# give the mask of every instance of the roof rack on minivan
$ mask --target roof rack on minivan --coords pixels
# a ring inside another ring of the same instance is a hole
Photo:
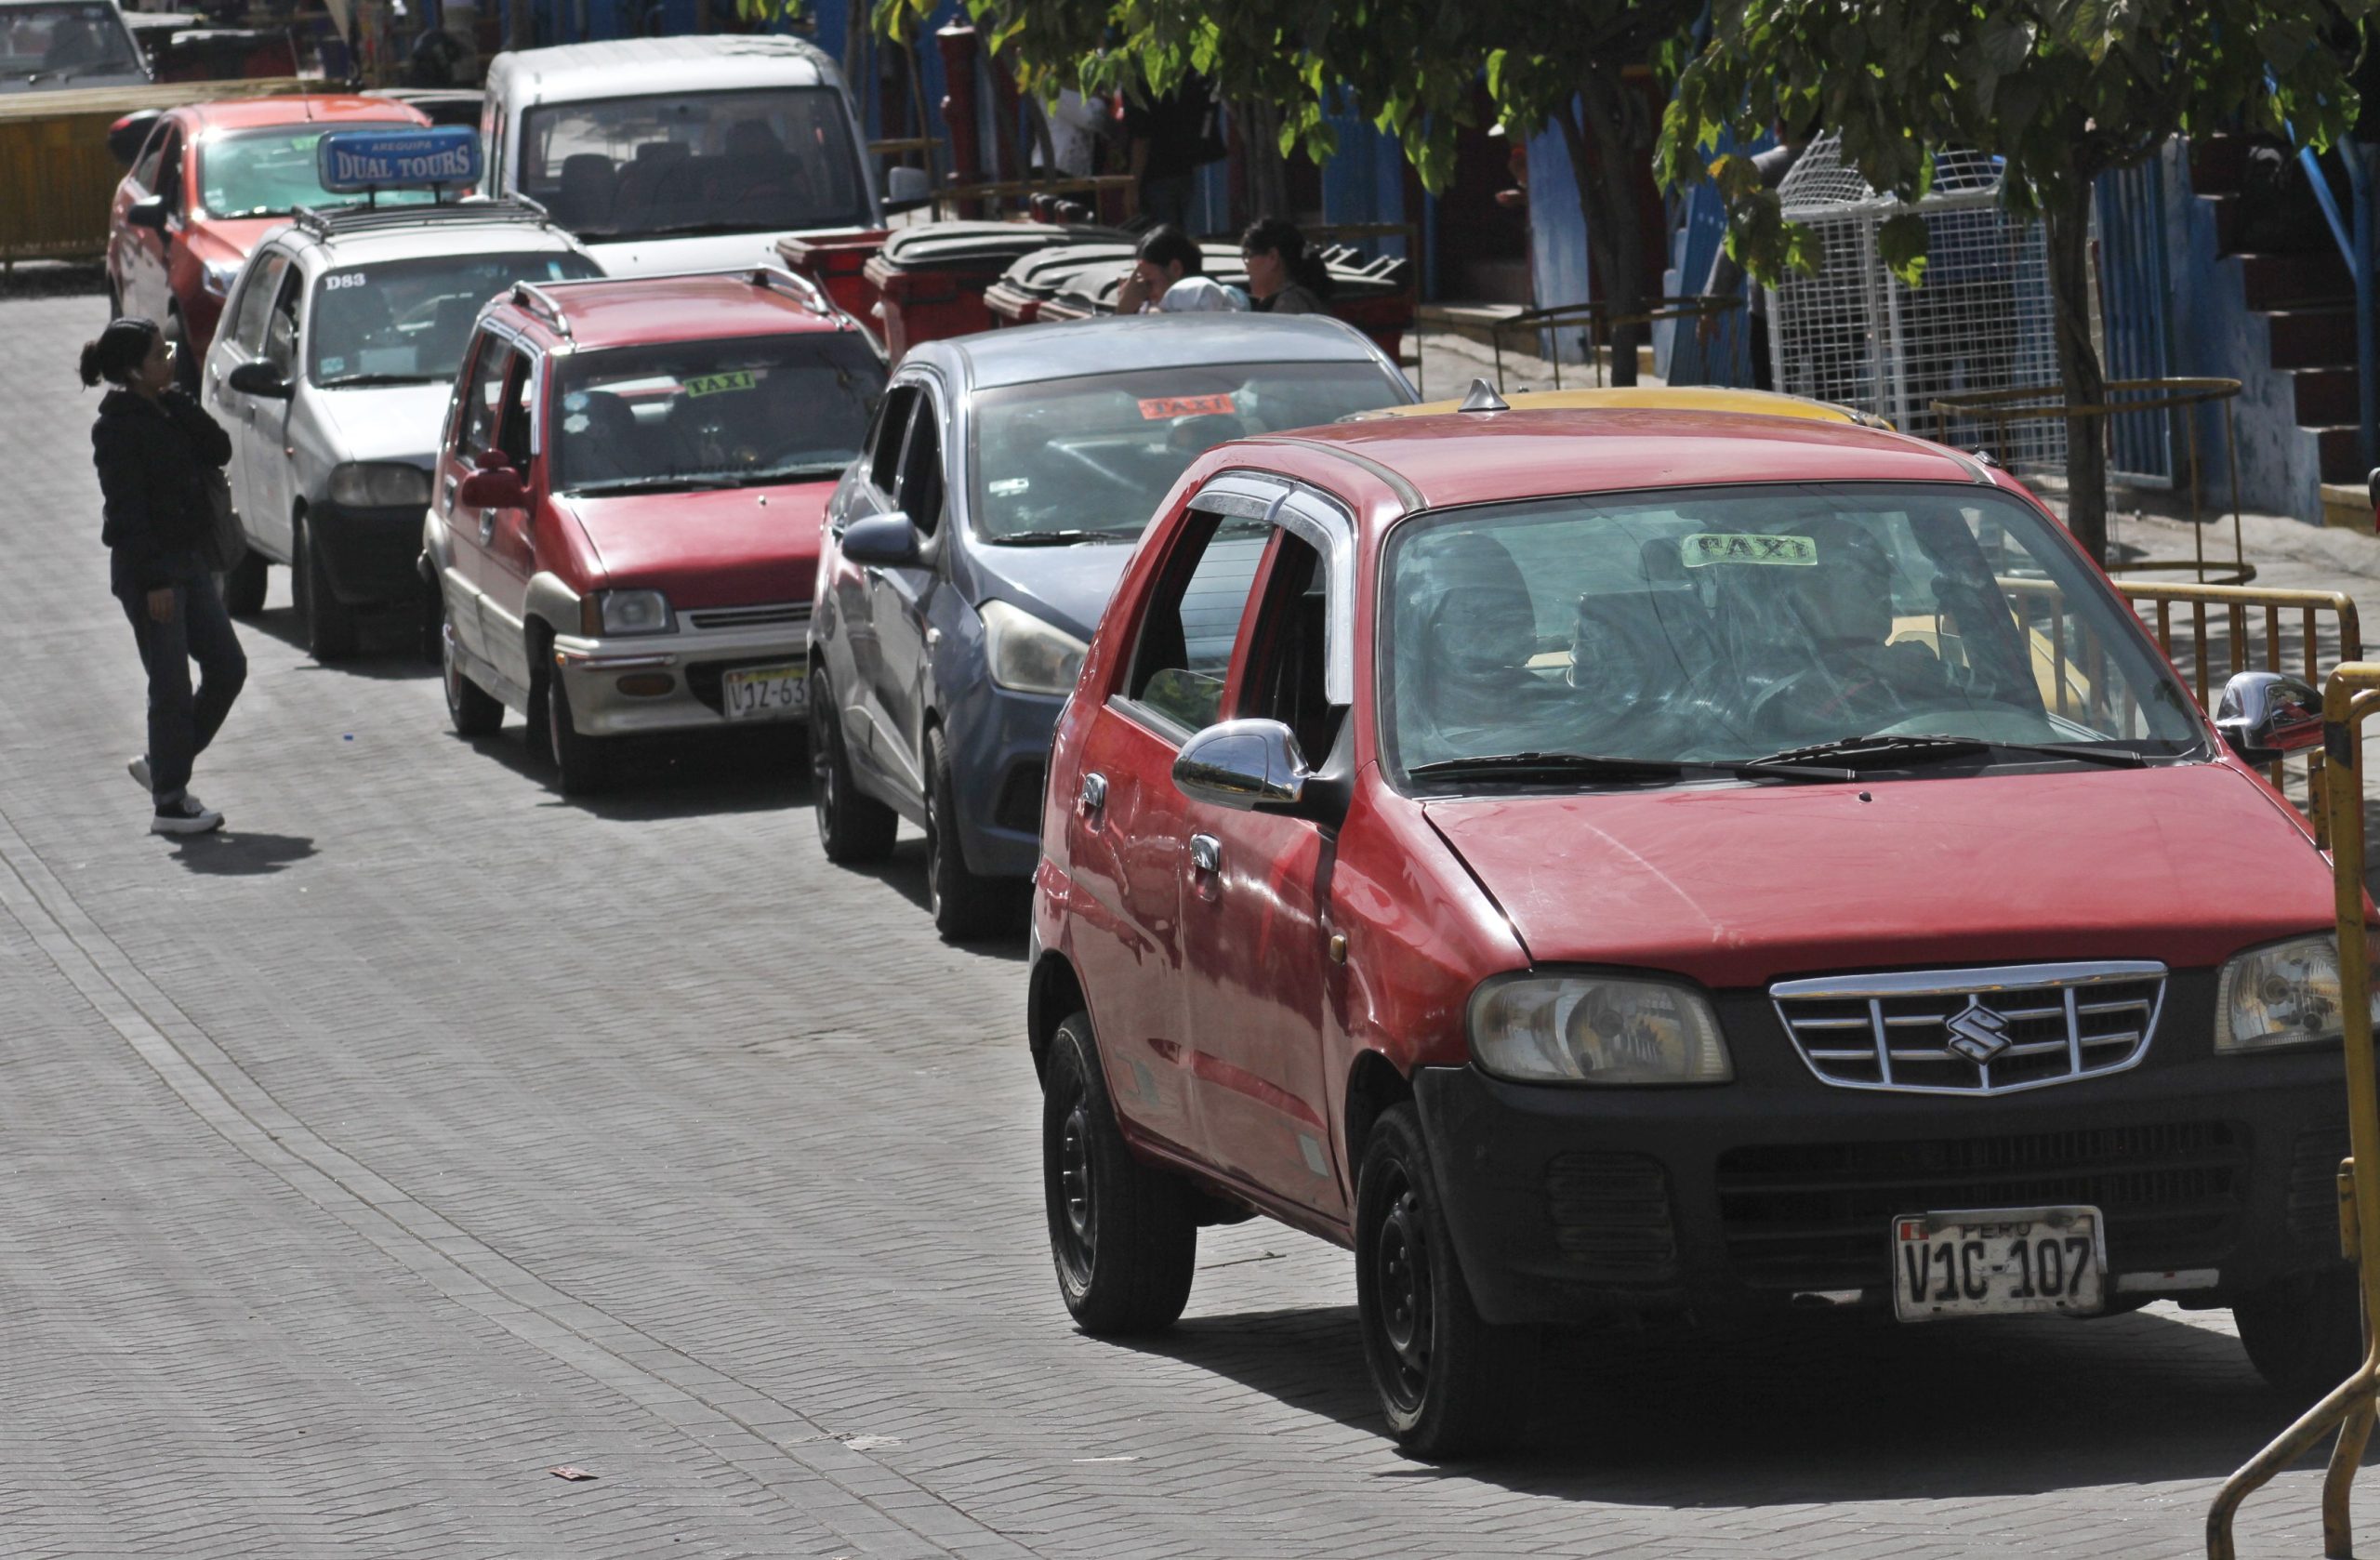
[[[517,281],[511,288],[510,297],[513,301],[541,320],[566,339],[574,338],[572,329],[560,306],[540,284]]]
[[[515,197],[387,207],[359,205],[321,208],[298,206],[291,218],[302,230],[322,237],[456,223],[507,223],[550,228],[552,220],[542,205]]]

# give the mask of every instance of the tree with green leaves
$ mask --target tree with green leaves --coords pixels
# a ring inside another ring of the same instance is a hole
[[[1654,119],[1628,71],[1684,57],[1696,0],[965,0],[967,11],[1027,90],[1165,92],[1193,72],[1214,82],[1225,101],[1259,108],[1249,119],[1276,126],[1280,152],[1302,149],[1319,162],[1336,151],[1329,112],[1351,103],[1396,138],[1428,190],[1441,190],[1453,170],[1457,134],[1473,121],[1473,89],[1484,80],[1493,108],[1511,135],[1558,127],[1567,149],[1601,292],[1615,314],[1641,313],[1648,289],[1634,179],[1653,149]],[[879,27],[931,11],[934,0],[878,0]],[[1636,327],[1614,344],[1614,378],[1634,382]]]
[[[1787,266],[1815,271],[1820,257],[1813,235],[1783,219],[1777,192],[1762,189],[1746,157],[1713,154],[1724,129],[1745,140],[1778,124],[1817,124],[1840,136],[1842,158],[1879,192],[1913,204],[1929,191],[1935,148],[1968,148],[2003,159],[2003,203],[2012,215],[2043,221],[2062,391],[2069,407],[2104,405],[2106,377],[2089,330],[2088,238],[2094,183],[2102,173],[2144,163],[2171,137],[2254,128],[2320,149],[2352,125],[2357,101],[2347,80],[2373,0],[1718,0],[1706,45],[1685,67],[1664,121],[1656,166],[1672,188],[1712,179],[1731,208],[1729,248],[1755,276],[1773,282]],[[2098,416],[2068,418],[2069,528],[2097,558],[2106,558],[2106,453]],[[1922,286],[1927,228],[1910,209],[1883,225],[1883,258],[1904,281]]]

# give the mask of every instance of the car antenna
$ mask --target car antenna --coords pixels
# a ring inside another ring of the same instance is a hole
[[[1457,410],[1464,413],[1495,412],[1510,409],[1509,403],[1483,378],[1475,377],[1468,393]]]

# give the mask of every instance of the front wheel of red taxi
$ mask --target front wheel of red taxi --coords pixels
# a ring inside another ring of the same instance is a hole
[[[1449,1459],[1503,1445],[1521,1428],[1523,1398],[1538,1340],[1533,1329],[1490,1326],[1479,1317],[1458,1263],[1431,1159],[1411,1105],[1398,1105],[1382,1114],[1371,1131],[1358,1175],[1355,1239],[1358,1317],[1367,1366],[1393,1433],[1404,1450],[1426,1459]]]
[[[1188,1184],[1138,1159],[1124,1141],[1104,1088],[1089,1017],[1078,1011],[1062,1022],[1053,1037],[1045,1067],[1042,1143],[1046,1208],[1053,1261],[1065,1305],[1082,1329],[1099,1337],[1162,1331],[1180,1317],[1192,1286],[1197,1241],[1197,1204]]]

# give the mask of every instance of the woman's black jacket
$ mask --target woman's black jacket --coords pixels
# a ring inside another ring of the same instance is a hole
[[[111,549],[112,588],[119,595],[136,594],[174,584],[203,566],[199,553],[212,522],[206,472],[225,467],[231,456],[231,440],[219,425],[181,390],[169,389],[154,401],[118,388],[103,398],[92,433],[94,457],[103,494],[103,541]]]

